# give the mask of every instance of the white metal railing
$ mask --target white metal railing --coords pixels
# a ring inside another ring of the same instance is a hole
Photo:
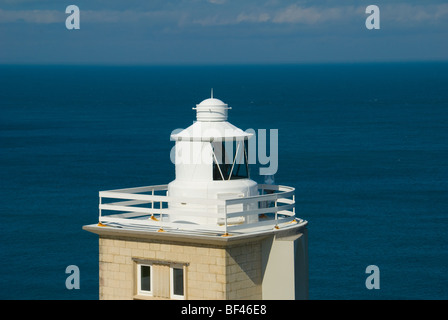
[[[171,228],[174,229],[219,232],[225,234],[232,232],[245,232],[256,229],[278,228],[282,224],[296,222],[294,204],[295,206],[294,188],[285,186],[258,184],[259,195],[241,198],[221,199],[195,198],[181,198],[166,195],[168,185],[160,185],[103,191],[99,192],[99,223],[103,225],[136,226],[157,228],[160,232]],[[197,224],[186,221],[177,221],[176,218],[185,218],[186,216],[207,218],[208,223]],[[200,206],[205,210],[187,209],[188,205]],[[249,219],[250,216],[257,216],[259,219]]]

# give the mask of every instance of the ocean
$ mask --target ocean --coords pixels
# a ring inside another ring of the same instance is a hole
[[[96,223],[98,218],[98,191],[168,183],[174,179],[174,166],[169,159],[173,142],[168,138],[173,130],[190,126],[195,118],[194,106],[210,96],[210,89],[214,88],[214,96],[229,104],[229,122],[243,129],[278,129],[279,160],[275,183],[296,187],[296,216],[309,221],[309,299],[448,299],[448,62],[428,62],[424,63],[318,64],[302,65],[137,66],[0,66],[0,299],[98,299],[98,236],[82,230],[83,225]],[[380,289],[366,289],[366,267],[374,264],[380,269]],[[68,290],[65,285],[68,265],[77,265],[80,271],[80,289]],[[253,179],[262,183],[255,164],[251,171]]]

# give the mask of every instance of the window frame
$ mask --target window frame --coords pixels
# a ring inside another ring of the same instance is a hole
[[[248,160],[248,139],[244,139],[242,140],[232,140],[232,154],[227,154],[226,149],[226,144],[231,142],[229,141],[217,141],[211,143],[213,155],[212,176],[214,181],[223,181],[243,179],[250,179],[250,172]],[[240,175],[240,168],[246,173]],[[231,157],[231,163],[225,163]],[[218,144],[219,146],[218,150],[216,150]],[[241,160],[241,162],[236,160]]]
[[[170,267],[170,298],[173,299],[181,300],[185,300],[186,294],[186,269],[184,264],[171,264]],[[182,295],[178,295],[174,293],[174,269],[181,269],[182,271],[182,285],[183,293]]]
[[[137,295],[146,296],[153,296],[153,273],[154,275],[153,265],[150,263],[137,263]],[[142,267],[149,267],[150,273],[150,290],[143,290],[141,289],[142,281],[142,271]]]

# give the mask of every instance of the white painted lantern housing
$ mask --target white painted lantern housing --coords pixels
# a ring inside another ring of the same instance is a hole
[[[197,121],[186,129],[176,134],[171,135],[171,139],[175,141],[175,170],[176,178],[168,186],[168,193],[169,197],[190,198],[226,199],[238,197],[245,197],[258,195],[257,183],[249,178],[248,151],[248,141],[252,135],[227,122],[228,105],[218,99],[212,97],[203,101],[194,108],[197,113]],[[169,203],[169,210],[184,211],[185,215],[173,215],[174,222],[185,222],[208,225],[215,225],[221,223],[217,213],[223,213],[224,207],[203,204],[186,203]],[[237,217],[230,219],[230,223],[252,223],[258,220],[257,215]],[[253,209],[244,204],[227,206],[227,213]],[[188,212],[194,212],[196,215],[188,215]],[[216,213],[216,218],[210,218],[214,213]],[[205,217],[199,216],[202,211]]]

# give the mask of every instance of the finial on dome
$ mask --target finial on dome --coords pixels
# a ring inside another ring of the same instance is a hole
[[[213,100],[213,88],[211,88],[211,97]]]

